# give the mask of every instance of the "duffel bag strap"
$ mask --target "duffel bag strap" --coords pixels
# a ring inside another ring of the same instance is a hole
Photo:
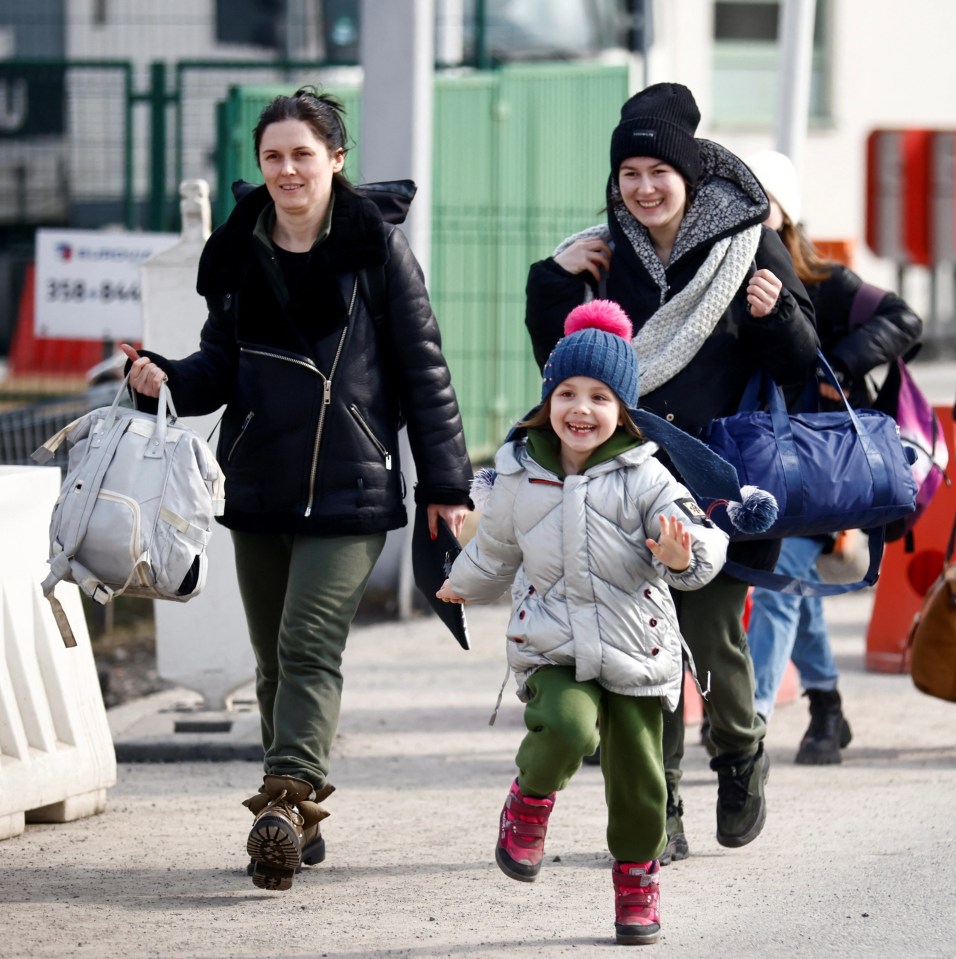
[[[885,527],[879,527],[867,531],[869,558],[868,568],[860,580],[850,583],[827,583],[800,579],[764,570],[754,569],[732,560],[726,562],[721,571],[737,579],[755,586],[779,592],[804,596],[832,596],[856,591],[874,585],[878,578],[885,540]]]

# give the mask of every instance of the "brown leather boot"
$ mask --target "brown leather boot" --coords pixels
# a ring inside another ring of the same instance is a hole
[[[325,844],[320,832],[320,821],[330,815],[316,801],[329,796],[335,788],[327,784],[313,800],[308,798],[313,791],[310,783],[293,777],[266,775],[258,794],[243,802],[257,817],[247,840],[247,850],[251,858],[248,871],[257,887],[277,891],[289,889],[302,862],[311,865],[322,861],[325,856]]]

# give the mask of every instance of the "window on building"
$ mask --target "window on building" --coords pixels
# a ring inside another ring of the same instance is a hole
[[[777,36],[782,7],[780,0],[716,0],[714,7],[714,125],[726,127],[764,129],[773,125],[777,102],[777,90],[780,53]],[[816,5],[812,59],[809,118],[811,125],[826,122],[829,118],[828,75],[828,0],[817,0]]]
[[[539,59],[572,59],[589,56],[610,48],[626,46],[629,41],[629,30],[633,29],[635,6],[644,6],[637,0],[486,0],[481,5],[475,0],[459,0],[453,5],[460,8],[463,25],[464,62],[473,62],[479,58],[478,45],[484,44],[484,53],[491,62],[523,61]],[[479,25],[477,18],[483,9],[484,23]]]

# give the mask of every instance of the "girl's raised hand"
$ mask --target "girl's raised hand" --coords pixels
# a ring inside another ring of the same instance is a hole
[[[690,565],[692,556],[691,547],[692,538],[690,532],[685,530],[683,522],[679,518],[674,516],[668,517],[662,514],[660,518],[661,531],[658,540],[648,538],[645,542],[657,560],[669,568],[677,572],[685,571]]]

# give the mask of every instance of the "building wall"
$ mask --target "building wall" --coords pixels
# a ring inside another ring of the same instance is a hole
[[[933,0],[829,0],[831,123],[809,129],[800,170],[803,218],[812,237],[854,239],[857,268],[869,281],[891,286],[897,282],[894,264],[875,258],[865,246],[866,139],[871,130],[885,128],[956,128],[956,56],[953,48],[956,35],[956,5]],[[712,124],[713,0],[655,0],[655,47],[649,59],[649,81],[671,80],[684,83],[694,91],[702,112],[701,136],[714,139],[741,155],[774,145],[773,131],[741,131]],[[928,270],[908,271],[906,293],[917,304],[928,310]]]

